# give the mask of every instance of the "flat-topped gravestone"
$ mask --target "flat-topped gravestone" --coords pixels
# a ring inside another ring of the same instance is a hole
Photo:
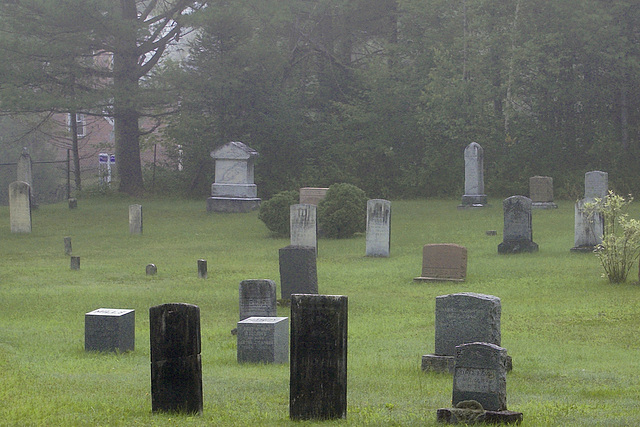
[[[585,208],[585,203],[593,203],[593,199],[586,199],[586,198],[576,202],[575,207],[574,234],[574,247],[570,249],[573,252],[592,252],[598,244],[602,243],[602,239],[604,234],[604,219],[601,213],[597,211],[587,211]]]
[[[377,257],[389,257],[390,253],[391,217],[391,202],[383,199],[372,199],[367,201],[366,238],[366,256]]]
[[[135,311],[132,309],[122,309],[100,308],[85,314],[85,351],[123,352],[128,351],[133,351],[135,347]]]
[[[292,294],[318,294],[318,289],[317,268],[315,247],[291,246],[292,245],[279,249],[279,263],[281,298],[285,300],[289,300]]]
[[[462,246],[454,244],[428,244],[423,247],[423,259],[421,276],[414,279],[416,281],[424,281],[428,282],[443,281],[453,281],[462,282],[466,279],[467,261],[467,249]]]
[[[63,242],[64,240],[65,255],[71,255],[72,253],[72,246],[71,237],[64,237]]]
[[[198,306],[181,303],[171,303],[156,306],[149,308],[150,326],[151,370],[151,396],[153,412],[180,412],[201,414],[203,407],[201,354],[200,310]]]
[[[608,173],[600,171],[592,171],[585,173],[585,188],[584,199],[593,199],[597,198],[602,199],[606,198],[608,191]]]
[[[143,234],[143,225],[142,206],[138,204],[134,204],[129,206],[129,228],[130,234]]]
[[[304,187],[299,189],[299,204],[308,204],[317,205],[325,198],[328,188],[308,187]]]
[[[532,204],[532,208],[537,209],[553,209],[557,208],[557,204],[554,203],[553,184],[553,178],[546,176],[535,176],[529,178],[529,193]]]
[[[257,187],[254,181],[254,163],[258,153],[253,149],[238,141],[228,143],[214,150],[210,153],[215,162],[215,181],[212,185],[211,196],[207,201],[207,211],[212,212],[248,212],[259,208],[261,199],[257,197]]]
[[[9,186],[9,201],[10,223],[10,228],[12,233],[31,233],[32,229],[31,204],[31,193],[30,186],[27,182],[19,181],[14,181]]]
[[[239,289],[239,312],[240,320],[255,316],[262,317],[273,317],[277,316],[276,284],[273,280],[265,279],[253,279],[251,280],[244,280],[240,282]]]
[[[498,245],[498,253],[503,254],[511,253],[532,252],[538,251],[538,245],[532,239],[532,214],[531,199],[523,196],[511,196],[503,201],[504,219],[503,242]]]
[[[242,363],[246,362],[253,363],[287,363],[289,359],[289,330],[287,317],[250,317],[238,322],[237,327],[237,362]]]
[[[198,277],[202,279],[206,279],[208,276],[207,265],[207,261],[203,259],[198,259],[197,262]]]
[[[482,207],[487,204],[487,197],[484,193],[484,178],[483,161],[484,155],[482,147],[475,142],[471,142],[464,150],[465,172],[465,190],[460,208]]]
[[[317,206],[308,204],[298,204],[290,206],[290,238],[291,246],[299,246],[312,247],[316,249],[316,256],[317,254]]]
[[[80,257],[78,256],[71,256],[70,259],[70,269],[73,270],[80,270]]]
[[[293,294],[291,298],[290,382],[290,399],[289,408],[290,418],[295,420],[316,419],[329,419],[346,418],[347,410],[347,332],[348,300],[346,296],[317,295],[309,295]]]

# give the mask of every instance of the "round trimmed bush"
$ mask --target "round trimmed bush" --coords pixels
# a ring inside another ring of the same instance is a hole
[[[263,221],[267,228],[275,234],[284,236],[288,236],[290,231],[290,206],[299,203],[299,196],[298,191],[290,190],[278,193],[268,200],[261,203],[258,218]]]
[[[328,190],[325,197],[318,205],[318,215],[319,227],[322,231],[324,236],[336,238],[345,238],[350,237],[359,232],[364,232],[366,228],[366,213],[367,197],[364,191],[354,185],[345,183],[331,185]]]

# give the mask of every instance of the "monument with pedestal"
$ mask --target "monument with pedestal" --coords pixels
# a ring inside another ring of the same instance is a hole
[[[241,142],[230,142],[211,152],[211,156],[215,161],[215,181],[212,185],[211,197],[207,199],[207,212],[248,212],[259,208],[261,199],[257,197],[257,187],[254,183],[254,163],[257,152]]]

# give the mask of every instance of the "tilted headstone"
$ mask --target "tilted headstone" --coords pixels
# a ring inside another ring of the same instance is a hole
[[[391,217],[391,202],[383,199],[372,199],[367,201],[366,243],[366,256],[377,257],[389,257],[390,253]]]
[[[32,229],[31,204],[31,199],[30,186],[27,182],[19,181],[14,181],[9,186],[9,200],[10,222],[10,228],[12,233],[31,233]]]
[[[279,249],[279,263],[281,298],[285,300],[289,300],[292,294],[318,294],[318,288],[316,256],[315,247],[294,246],[290,246]]]
[[[423,247],[423,254],[422,271],[421,276],[414,279],[416,281],[425,281],[429,282],[442,281],[454,281],[461,282],[465,280],[467,267],[467,249],[462,246],[454,244],[428,244]]]
[[[585,208],[585,203],[594,203],[593,199],[586,199],[586,198],[576,202],[575,207],[574,236],[574,247],[570,249],[573,252],[592,252],[598,244],[602,243],[602,239],[604,234],[604,219],[601,213],[597,211],[587,211]]]
[[[532,214],[531,199],[523,196],[511,196],[503,201],[504,221],[503,238],[503,242],[498,245],[498,253],[503,254],[510,253],[533,252],[538,251],[538,245],[532,239]]]
[[[202,279],[206,279],[208,276],[207,265],[207,261],[203,259],[200,259],[197,261],[198,277]]]
[[[134,204],[129,206],[129,228],[130,234],[143,234],[143,225],[142,206],[138,204]]]
[[[606,198],[608,191],[608,173],[600,171],[592,171],[585,173],[585,188],[584,199],[593,199],[597,198],[602,199]]]
[[[301,246],[312,247],[316,249],[316,256],[317,254],[317,208],[315,205],[303,204],[290,205],[290,241],[292,246]]]
[[[346,418],[347,410],[347,334],[348,298],[344,296],[316,295],[304,295],[296,294],[291,296],[290,384],[290,399],[289,408],[290,418],[298,420],[311,419],[327,419]]]
[[[157,273],[157,267],[155,264],[151,263],[152,264],[147,264],[145,268],[146,275],[156,275]]]
[[[215,181],[212,185],[211,196],[207,201],[207,212],[248,212],[259,208],[261,200],[257,196],[257,187],[254,181],[254,166],[255,158],[259,153],[241,142],[230,142],[210,152],[211,156],[215,161]]]
[[[529,194],[532,201],[532,208],[541,209],[552,209],[557,208],[557,204],[554,203],[553,184],[553,178],[546,176],[535,176],[529,178]]]
[[[78,256],[71,256],[70,259],[70,269],[73,270],[80,270],[80,257]]]
[[[250,317],[273,317],[277,316],[276,284],[273,280],[265,279],[253,279],[251,280],[244,280],[240,282],[239,289],[239,311],[240,321]]]
[[[487,197],[484,193],[484,170],[483,161],[484,155],[482,147],[475,142],[471,142],[464,150],[465,172],[465,190],[460,207],[484,207],[487,203]]]
[[[317,205],[325,198],[328,188],[308,187],[304,187],[299,189],[299,204],[308,204]]]
[[[287,317],[250,317],[238,322],[237,327],[237,362],[242,363],[246,362],[253,363],[287,363],[289,359],[289,330]]]
[[[72,253],[72,246],[71,237],[64,237],[64,241],[65,255],[71,255]]]
[[[85,351],[94,351],[117,352],[133,351],[135,347],[135,311],[132,309],[122,309],[100,308],[85,314]]]
[[[151,371],[151,396],[153,412],[180,412],[201,414],[203,409],[200,319],[200,308],[195,305],[180,303],[169,303],[149,308],[150,324]]]

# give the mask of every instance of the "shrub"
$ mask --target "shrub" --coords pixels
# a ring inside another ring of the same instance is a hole
[[[351,184],[342,183],[340,184],[334,184],[330,186],[325,197],[318,205],[318,215],[319,227],[326,237],[343,238],[350,237],[359,232],[364,232],[366,227],[366,211],[367,197],[363,190]]]
[[[258,217],[267,227],[271,231],[277,235],[288,236],[290,231],[290,206],[299,203],[299,191],[291,190],[289,191],[283,191],[275,195],[270,199],[262,203],[260,209]]]
[[[610,191],[604,200],[595,198],[595,202],[584,204],[588,212],[600,212],[604,220],[604,234],[601,244],[597,245],[595,252],[605,270],[605,274],[611,283],[620,283],[626,281],[629,272],[640,255],[640,221],[628,218],[627,210],[633,199],[630,195],[628,200]]]

